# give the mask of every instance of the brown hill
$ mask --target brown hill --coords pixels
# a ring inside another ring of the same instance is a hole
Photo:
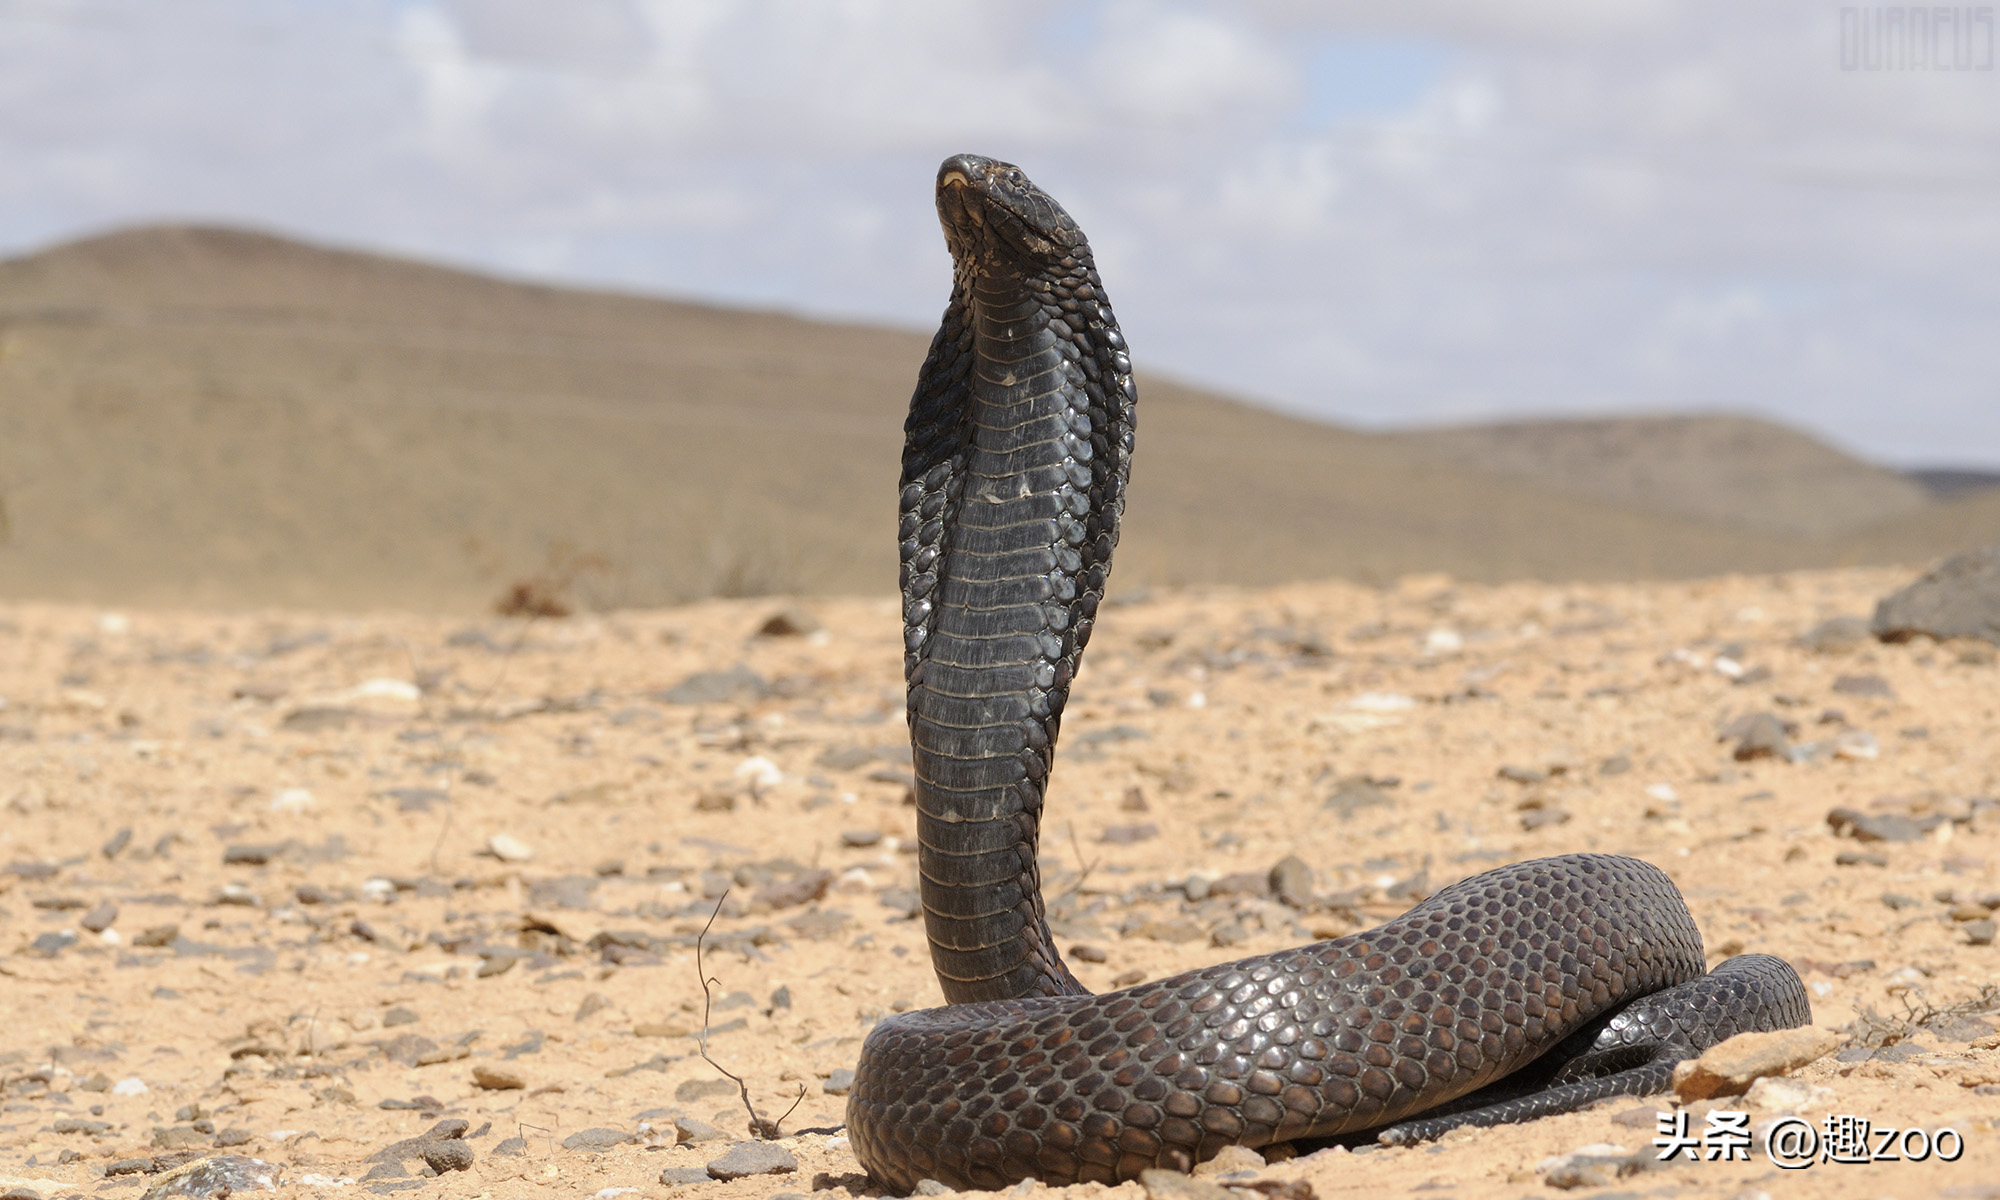
[[[1705,415],[1529,420],[1406,431],[1388,436],[1396,443],[1487,470],[1532,479],[1549,487],[1653,511],[1795,537],[1827,539],[1916,513],[1928,506],[1933,496],[1920,482],[1845,453],[1798,430],[1754,417]]]
[[[109,234],[0,264],[0,595],[132,603],[464,609],[487,606],[514,582],[535,578],[592,606],[659,604],[719,593],[885,591],[893,586],[893,502],[902,413],[928,338],[924,334],[513,282],[239,231],[166,226]],[[1907,529],[1853,545],[1801,538],[1638,494],[1613,500],[1462,463],[1428,445],[1296,420],[1152,377],[1142,379],[1141,433],[1121,583],[1376,578],[1432,569],[1471,579],[1653,577],[1937,555],[1982,526],[1984,509],[1932,528],[1917,507]]]

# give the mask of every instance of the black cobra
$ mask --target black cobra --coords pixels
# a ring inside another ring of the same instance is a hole
[[[1039,819],[1067,692],[1097,613],[1121,519],[1137,402],[1129,358],[1083,234],[1067,213],[1012,165],[962,154],[940,168],[936,202],[955,266],[952,297],[922,370],[906,425],[900,529],[908,708],[917,784],[921,894],[934,965],[949,1007],[887,1017],[865,1041],[847,1111],[858,1158],[882,1184],[906,1190],[927,1176],[954,1187],[997,1187],[1020,1179],[1121,1181],[1153,1165],[1187,1169],[1230,1144],[1254,1146],[1384,1127],[1383,1141],[1417,1141],[1458,1126],[1518,1120],[1666,1087],[1674,1063],[1742,1029],[1794,1027],[1810,1020],[1803,988],[1787,963],[1762,954],[1733,957],[1707,975],[1700,934],[1673,883],[1656,867],[1627,857],[1572,855],[1504,866],[1449,886],[1381,928],[1093,997],[1062,964],[1045,921],[1036,854]]]

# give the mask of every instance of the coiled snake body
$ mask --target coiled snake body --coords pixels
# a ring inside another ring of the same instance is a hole
[[[909,716],[917,783],[921,896],[934,965],[949,1007],[887,1017],[866,1038],[848,1105],[848,1127],[860,1162],[881,1183],[906,1190],[927,1176],[954,1187],[997,1187],[1020,1179],[1121,1181],[1155,1165],[1187,1169],[1231,1143],[1249,1146],[1389,1126],[1384,1141],[1430,1138],[1455,1125],[1518,1120],[1666,1087],[1673,1063],[1743,1029],[1792,1027],[1810,1020],[1803,988],[1787,963],[1764,955],[1736,956],[1706,975],[1700,934],[1673,884],[1659,869],[1633,858],[1580,854],[1513,864],[1455,883],[1379,929],[1091,996],[1063,965],[1045,922],[1036,857],[1039,818],[1067,692],[1096,615],[1122,516],[1136,401],[1128,355],[1082,233],[1062,208],[1009,164],[962,154],[940,168],[936,202],[955,266],[952,298],[922,370],[906,426],[900,530]]]

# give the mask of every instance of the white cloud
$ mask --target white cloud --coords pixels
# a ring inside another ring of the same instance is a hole
[[[1509,4],[1150,0],[995,5],[969,0],[356,0],[337,5],[229,0],[0,0],[0,247],[19,249],[110,224],[175,216],[233,220],[514,271],[922,325],[934,319],[949,278],[928,190],[939,158],[966,149],[1018,160],[1088,228],[1140,361],[1307,411],[1374,423],[1539,411],[1732,406],[1779,415],[1888,456],[2000,461],[2000,339],[2000,73],[1841,71],[1840,6],[1812,1],[1517,0]]]

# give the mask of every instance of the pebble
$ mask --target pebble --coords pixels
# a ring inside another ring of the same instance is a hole
[[[1167,1169],[1154,1168],[1141,1171],[1140,1182],[1149,1200],[1235,1200],[1236,1193],[1207,1179],[1198,1179]]]
[[[1799,641],[1803,647],[1821,653],[1838,653],[1859,648],[1872,640],[1873,635],[1868,621],[1860,617],[1848,615],[1829,618],[1818,623],[1801,635]]]
[[[85,929],[93,933],[102,933],[114,924],[120,911],[117,905],[107,901],[97,905],[79,920],[79,924]]]
[[[1726,734],[1738,740],[1732,756],[1738,761],[1746,761],[1766,757],[1788,758],[1790,746],[1786,725],[1782,719],[1768,712],[1758,712],[1739,718],[1726,727]]]
[[[705,1167],[669,1167],[662,1170],[657,1181],[664,1186],[675,1186],[693,1184],[704,1184],[710,1182],[712,1178]]]
[[[534,858],[534,851],[526,843],[511,835],[498,832],[487,839],[486,850],[491,856],[503,862],[514,863],[526,862]]]
[[[504,1139],[489,1152],[489,1157],[514,1157],[527,1155],[528,1146],[525,1138],[517,1135]]]
[[[1876,675],[1842,675],[1837,677],[1831,687],[1832,692],[1840,694],[1886,699],[1894,699],[1895,692],[1885,679]]]
[[[736,1143],[725,1154],[707,1163],[707,1172],[712,1178],[725,1181],[757,1175],[796,1172],[798,1160],[788,1151],[774,1143],[759,1141]]]
[[[1197,1165],[1194,1170],[1196,1177],[1207,1178],[1239,1171],[1259,1171],[1267,1165],[1264,1156],[1254,1149],[1238,1145],[1230,1145],[1222,1148],[1211,1158]]]
[[[1837,835],[1851,837],[1859,841],[1905,843],[1918,841],[1927,833],[1929,828],[1943,822],[1941,817],[1927,825],[1907,816],[1892,813],[1866,814],[1850,808],[1837,807],[1828,811],[1826,821]]]
[[[843,1067],[833,1070],[822,1083],[823,1094],[834,1096],[845,1096],[850,1092],[855,1080],[855,1073],[852,1069]]]
[[[653,694],[650,698],[663,703],[681,705],[698,705],[733,700],[751,701],[762,698],[769,690],[766,681],[754,671],[740,665],[729,670],[699,672],[689,675],[674,687]]]
[[[941,1196],[954,1194],[955,1189],[935,1179],[927,1178],[918,1181],[913,1188],[911,1194],[918,1196]]]
[[[1988,946],[1994,943],[1996,936],[1996,923],[1991,917],[1967,922],[1962,927],[1969,944],[1975,946]]]
[[[707,1123],[695,1118],[682,1116],[675,1119],[673,1123],[677,1143],[696,1143],[726,1140],[729,1135]],[[732,1084],[731,1089],[732,1095],[734,1090]]]
[[[862,848],[875,846],[882,841],[883,835],[879,830],[869,829],[844,830],[840,836],[843,844],[849,847]]]
[[[440,1176],[452,1171],[462,1171],[470,1169],[474,1163],[475,1155],[472,1147],[462,1139],[450,1138],[433,1142],[423,1148],[421,1155],[425,1163]]]
[[[606,1151],[619,1146],[629,1144],[636,1140],[633,1134],[625,1131],[601,1127],[593,1127],[570,1135],[561,1142],[562,1148],[596,1153]]]
[[[1981,638],[2000,646],[2000,543],[1949,558],[1905,588],[1879,601],[1870,626],[1875,634],[1886,642],[1903,642],[1921,635],[1939,640],[1958,637]]]
[[[256,1158],[228,1155],[195,1160],[161,1176],[143,1194],[140,1200],[166,1200],[171,1197],[187,1197],[191,1200],[216,1200],[236,1194],[257,1191],[275,1191],[282,1172],[277,1165]]]
[[[1157,823],[1145,822],[1126,825],[1107,826],[1102,832],[1100,839],[1102,843],[1114,845],[1128,845],[1150,840],[1158,836],[1160,831]]]
[[[1743,1103],[1746,1107],[1765,1110],[1802,1112],[1808,1109],[1826,1109],[1835,1102],[1835,1094],[1826,1087],[1796,1079],[1777,1076],[1766,1076],[1754,1081],[1745,1094]]]
[[[499,1067],[486,1065],[478,1065],[473,1068],[472,1074],[474,1082],[480,1087],[489,1090],[517,1090],[526,1088],[526,1081],[519,1073]]]
[[[1284,904],[1296,910],[1304,911],[1312,906],[1315,900],[1315,883],[1313,870],[1303,859],[1295,855],[1288,855],[1272,866],[1269,873],[1270,892]]]
[[[759,636],[772,637],[805,636],[819,631],[822,625],[814,615],[800,608],[787,608],[774,613],[761,624],[757,631]]]
[[[1699,1058],[1679,1064],[1674,1071],[1674,1090],[1683,1103],[1744,1093],[1755,1080],[1766,1076],[1781,1075],[1834,1052],[1844,1040],[1840,1033],[1811,1026],[1778,1031],[1741,1033],[1705,1051]]]

